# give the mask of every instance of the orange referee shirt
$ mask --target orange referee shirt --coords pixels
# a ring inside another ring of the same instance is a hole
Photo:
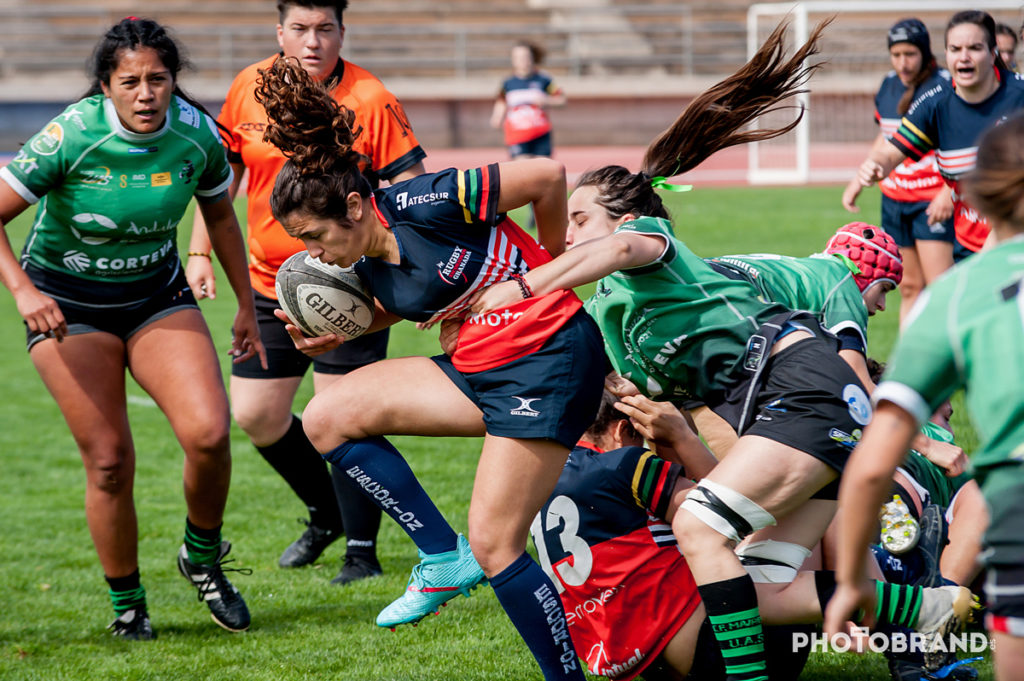
[[[247,222],[250,278],[254,290],[275,300],[274,282],[277,270],[286,258],[304,248],[301,241],[289,236],[271,214],[269,200],[276,178],[286,159],[278,149],[262,139],[268,121],[265,111],[254,96],[259,69],[267,68],[281,55],[275,55],[245,68],[233,81],[218,119],[234,135],[228,146],[228,158],[233,163],[242,163],[249,171],[247,188],[248,196]],[[400,102],[372,73],[340,58],[331,78],[341,79],[332,94],[338,102],[355,111],[355,123],[364,129],[354,145],[355,150],[369,157],[372,167],[363,171],[375,186],[378,178],[390,179],[423,159],[426,155],[416,139]]]

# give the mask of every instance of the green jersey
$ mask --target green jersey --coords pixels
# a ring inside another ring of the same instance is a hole
[[[641,267],[616,272],[599,280],[595,294],[586,302],[586,309],[596,320],[604,336],[606,351],[616,372],[631,380],[650,397],[680,401],[696,398],[715,405],[726,388],[737,381],[744,364],[752,371],[769,350],[755,333],[769,318],[789,311],[778,304],[763,302],[751,283],[722,276],[674,237],[671,224],[665,219],[647,217],[622,224],[617,231],[662,235],[666,240],[666,248],[657,261]]]
[[[8,167],[0,168],[0,177],[30,204],[40,203],[22,257],[40,267],[85,279],[104,281],[131,281],[141,279],[167,265],[169,259],[177,257],[176,228],[192,196],[213,197],[227,190],[233,177],[216,126],[210,118],[180,98],[173,97],[163,127],[154,133],[140,134],[127,130],[121,123],[111,101],[100,94],[73,104],[27,142]]]
[[[794,310],[808,311],[819,320],[823,328],[836,335],[846,332],[856,335],[866,355],[866,333],[868,321],[868,311],[852,273],[844,261],[833,255],[819,254],[802,258],[769,254],[720,256],[709,260],[713,267],[717,265],[747,279],[760,291],[765,300],[776,302]]]
[[[890,401],[914,416],[920,424],[959,387],[966,389],[966,404],[982,443],[972,460],[977,469],[1011,461],[1024,462],[1024,288],[1024,234],[963,261],[922,291],[910,314],[881,383],[873,394],[874,402]]]

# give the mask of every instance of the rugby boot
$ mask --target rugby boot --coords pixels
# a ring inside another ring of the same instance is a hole
[[[153,631],[147,611],[144,606],[129,609],[117,617],[107,628],[113,636],[131,640],[151,640],[156,638],[156,633]]]
[[[920,531],[918,523],[910,512],[905,502],[896,493],[890,502],[885,503],[882,507],[880,515],[881,525],[881,543],[884,548],[894,554],[902,554],[908,552],[916,546],[919,538]]]
[[[291,568],[304,566],[314,562],[328,546],[344,534],[342,530],[319,527],[303,519],[298,521],[306,525],[306,529],[301,536],[285,549],[279,560],[279,566],[283,568]]]
[[[341,586],[364,579],[380,576],[382,573],[381,565],[375,560],[368,560],[358,556],[352,556],[346,555],[344,559],[342,568],[336,576],[331,580],[330,584]]]
[[[230,542],[223,541],[216,561],[210,565],[192,563],[189,559],[186,547],[182,545],[178,554],[177,562],[180,573],[197,589],[198,600],[205,602],[209,609],[213,620],[222,627],[233,632],[243,631],[249,627],[251,619],[248,609],[241,595],[226,577],[224,571],[233,571],[251,575],[250,569],[223,568],[224,563],[231,562],[223,560],[231,548]]]
[[[973,610],[979,607],[974,596],[968,588],[960,586],[944,586],[922,589],[920,609],[914,627],[916,631],[924,635],[924,666],[927,671],[934,671],[948,662],[949,636],[959,632],[971,617]]]
[[[460,533],[455,551],[429,555],[420,552],[421,562],[414,567],[405,593],[381,611],[375,620],[379,627],[393,628],[400,624],[414,624],[429,614],[438,612],[440,607],[460,593],[468,597],[473,589],[487,581],[482,569],[474,558],[467,539]]]

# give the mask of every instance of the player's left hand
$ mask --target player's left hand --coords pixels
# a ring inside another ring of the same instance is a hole
[[[274,315],[281,321],[285,322],[285,329],[297,349],[310,357],[315,357],[330,351],[341,345],[345,341],[339,336],[334,334],[318,337],[307,337],[302,332],[290,319],[282,309],[274,309]]]
[[[469,310],[474,313],[481,314],[494,310],[508,307],[523,300],[523,294],[517,282],[512,280],[508,280],[490,286],[483,289],[473,296],[469,305]]]
[[[961,447],[938,440],[928,439],[926,451],[919,452],[937,466],[945,470],[947,477],[954,477],[963,473],[969,464],[968,457]]]
[[[695,436],[686,420],[678,409],[669,402],[656,402],[642,395],[623,396],[614,406],[627,415],[636,430],[644,439],[653,444],[669,446],[689,436]]]
[[[930,226],[946,221],[953,215],[954,208],[951,193],[947,188],[939,192],[931,201],[926,209],[927,223]]]
[[[235,317],[232,329],[232,346],[229,354],[234,357],[233,363],[239,363],[245,361],[254,356],[259,356],[261,366],[265,371],[268,367],[266,353],[262,342],[254,309],[250,307],[246,309],[240,308]]]

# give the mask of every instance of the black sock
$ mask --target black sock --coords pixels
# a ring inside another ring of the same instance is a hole
[[[814,572],[815,580],[815,586],[822,614],[824,613],[828,603],[834,594],[836,589],[836,581],[834,571],[828,570],[817,570]]]
[[[757,597],[752,578],[744,576],[697,586],[706,612],[724,659],[727,681],[768,681],[764,637],[757,602]]]
[[[347,540],[346,556],[357,557],[376,564],[376,540],[381,521],[382,512],[375,502],[353,484],[350,477],[342,470],[334,466],[330,466],[332,484],[346,532]]]
[[[112,578],[105,576],[109,589],[109,594],[115,612],[118,616],[133,608],[140,607],[146,610],[146,600],[145,591],[140,582],[140,574],[138,568],[132,573],[123,577]]]
[[[308,508],[311,524],[323,529],[342,531],[343,524],[325,463],[304,433],[301,420],[293,415],[291,425],[283,437],[271,445],[256,448],[264,458],[287,483]]]

